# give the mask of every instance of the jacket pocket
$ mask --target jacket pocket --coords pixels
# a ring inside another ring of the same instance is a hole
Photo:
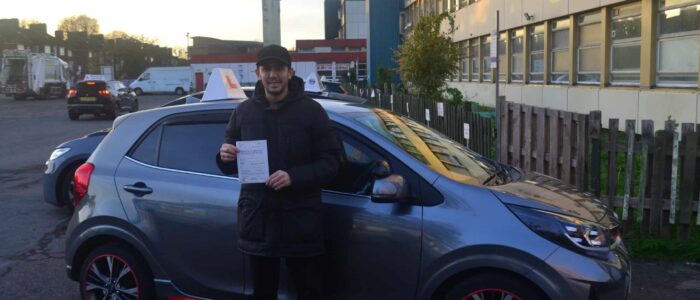
[[[305,209],[301,208],[298,209],[287,211],[283,219],[282,229],[286,231],[283,236],[284,242],[295,243],[308,243],[320,241],[322,238],[322,224],[320,212],[315,209]]]
[[[264,238],[265,226],[262,214],[262,193],[256,192],[246,192],[242,191],[239,198],[238,209],[239,235],[241,239],[249,241],[262,241]]]

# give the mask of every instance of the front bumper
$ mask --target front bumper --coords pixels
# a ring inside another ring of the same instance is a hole
[[[564,248],[559,248],[545,261],[560,274],[565,277],[564,280],[575,294],[573,299],[580,299],[619,300],[630,299],[631,285],[631,266],[629,258],[625,251],[621,249],[612,252],[608,260],[605,261],[581,255]]]
[[[48,160],[46,163],[46,169],[43,175],[43,190],[44,198],[45,202],[49,203],[53,205],[60,206],[65,205],[59,201],[57,194],[57,186],[60,174],[59,169],[60,171],[62,166],[59,161],[53,160],[54,161]]]

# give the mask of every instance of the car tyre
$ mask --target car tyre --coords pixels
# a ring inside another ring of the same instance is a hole
[[[69,119],[74,121],[79,119],[80,114],[74,111],[69,111],[68,113]]]
[[[184,95],[185,93],[184,89],[180,87],[179,87],[175,89],[175,93],[178,95]]]
[[[131,106],[130,112],[134,112],[138,111],[139,107],[138,99],[134,99]]]
[[[146,263],[137,253],[122,244],[110,243],[98,247],[91,252],[84,261],[80,269],[79,288],[82,299],[155,299],[155,290],[153,282],[153,276]]]
[[[134,90],[135,94],[139,96],[143,94],[143,92],[141,88],[137,88],[135,89]]]
[[[108,119],[113,120],[117,117],[119,109],[117,105],[115,103],[112,107],[112,109],[106,114]]]
[[[484,274],[473,275],[465,279],[452,288],[444,299],[453,300],[500,299],[522,300],[541,299],[549,299],[541,291],[527,282],[512,275],[488,273]]]

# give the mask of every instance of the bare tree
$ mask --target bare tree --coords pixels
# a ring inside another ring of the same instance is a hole
[[[36,24],[43,23],[37,19],[32,18],[30,19],[21,19],[20,22],[20,27],[23,28],[27,29],[32,24]]]
[[[153,38],[147,37],[143,35],[135,35],[129,34],[123,31],[115,30],[105,35],[105,38],[110,39],[115,39],[119,38],[124,39],[130,39],[138,41],[145,44],[155,44],[159,41],[158,40],[157,38]]]
[[[59,23],[58,30],[67,31],[65,32],[72,31],[86,32],[89,34],[99,34],[99,25],[97,19],[88,16],[83,14],[83,15],[67,17],[62,19]]]

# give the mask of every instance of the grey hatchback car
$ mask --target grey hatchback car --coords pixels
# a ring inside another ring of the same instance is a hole
[[[330,299],[625,299],[629,297],[631,273],[628,255],[620,236],[618,219],[601,202],[555,179],[493,162],[415,121],[376,108],[332,100],[318,100],[329,114],[344,149],[339,176],[323,192],[326,251],[324,258],[325,286]],[[235,176],[224,176],[217,167],[214,158],[222,142],[228,117],[240,101],[228,100],[159,108],[118,117],[111,131],[75,175],[75,193],[81,198],[68,227],[65,258],[68,276],[78,282],[82,299],[244,299],[252,292],[248,259],[237,249],[237,199],[241,185]],[[283,274],[279,298],[291,299],[294,294]]]

